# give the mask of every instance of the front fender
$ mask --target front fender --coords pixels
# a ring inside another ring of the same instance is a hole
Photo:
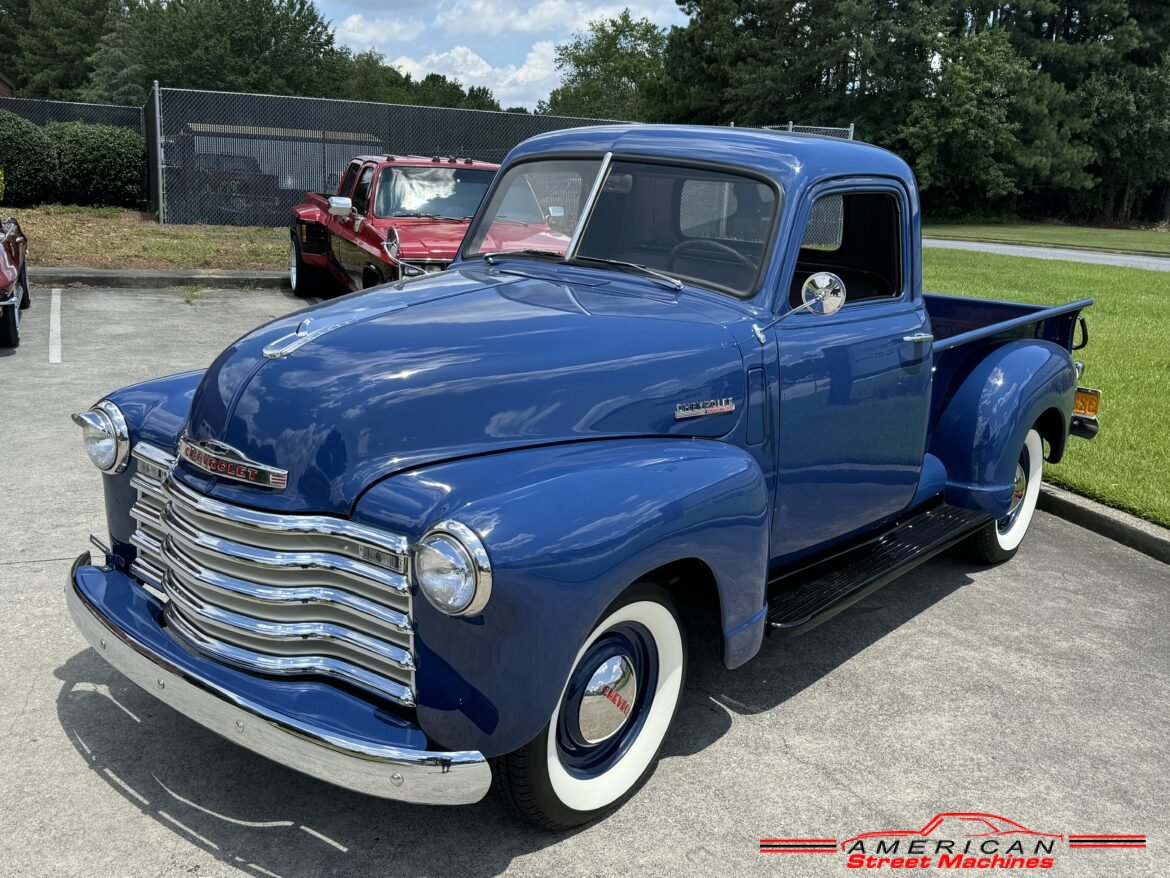
[[[172,454],[176,452],[179,437],[186,424],[194,393],[204,374],[203,369],[163,377],[122,388],[103,397],[117,404],[126,419],[132,446],[144,441],[157,446]],[[104,476],[102,480],[107,519],[113,550],[129,564],[136,551],[128,542],[137,525],[129,514],[138,494],[129,482],[138,469],[132,458],[131,463],[122,473]]]
[[[548,721],[582,642],[610,603],[628,586],[654,568],[682,559],[699,558],[712,570],[719,590],[727,665],[737,666],[756,652],[762,637],[768,538],[768,496],[757,462],[740,449],[714,440],[635,439],[580,443],[509,452],[431,466],[389,478],[368,491],[358,502],[354,518],[417,539],[433,522],[452,517],[478,532],[493,562],[493,587],[490,601],[480,617],[453,618],[434,610],[420,593],[414,599],[418,720],[432,740],[494,756],[512,751],[531,740]]]
[[[942,410],[932,435],[930,451],[944,463],[947,473],[946,502],[988,512],[997,518],[1005,514],[1009,506],[1015,475],[1015,465],[1027,433],[1050,409],[1060,413],[1062,441],[1067,431],[1077,384],[1076,371],[1068,351],[1056,344],[1040,340],[1017,340],[998,347],[986,354],[973,353],[973,364]]]

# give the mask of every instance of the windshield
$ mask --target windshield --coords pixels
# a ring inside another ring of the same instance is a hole
[[[779,214],[780,191],[776,186],[742,174],[677,165],[619,160],[611,162],[593,208],[587,205],[601,163],[600,159],[535,161],[509,167],[466,239],[465,259],[495,253],[527,251],[527,256],[548,254],[587,264],[607,262],[617,270],[640,266],[683,281],[744,297],[756,291]],[[573,253],[567,252],[575,232],[580,238]]]
[[[373,216],[380,218],[427,216],[466,220],[474,214],[494,176],[495,171],[458,167],[385,167],[379,174]]]

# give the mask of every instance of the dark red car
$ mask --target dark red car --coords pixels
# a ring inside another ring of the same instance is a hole
[[[499,166],[464,158],[381,155],[357,157],[350,162],[333,196],[310,192],[304,201],[293,208],[290,249],[290,282],[297,295],[322,295],[341,290],[359,290],[385,282],[442,270],[454,259],[471,218],[494,177]]]
[[[20,311],[27,309],[31,304],[27,276],[27,240],[15,218],[0,221],[0,348],[11,348],[19,345]]]

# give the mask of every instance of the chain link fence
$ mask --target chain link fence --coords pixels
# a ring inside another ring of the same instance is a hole
[[[790,121],[785,125],[779,125],[761,126],[767,130],[811,134],[850,140],[854,140],[854,125],[850,123],[849,127],[839,127],[799,125]]]
[[[157,211],[163,223],[211,223],[272,226],[286,224],[291,207],[302,200],[306,191],[333,191],[349,159],[362,154],[407,154],[469,158],[499,163],[514,145],[539,133],[607,121],[537,115],[334,100],[186,90],[163,88],[150,98],[157,103],[160,154],[151,157],[160,163]],[[147,117],[152,115],[152,103],[147,103]]]
[[[128,106],[93,104],[32,99],[0,97],[0,110],[11,112],[38,125],[43,125],[54,122],[80,122],[111,125],[129,128],[142,135],[144,122],[142,108]]]
[[[291,207],[302,200],[306,191],[334,191],[341,172],[352,157],[364,154],[405,154],[458,157],[499,163],[513,146],[528,138],[545,132],[614,121],[565,117],[323,99],[159,88],[157,82],[143,108],[1,97],[0,106],[40,125],[64,120],[124,126],[143,134],[147,149],[146,186],[149,206],[162,223],[204,223],[270,226],[286,224]],[[789,124],[764,127],[769,130],[797,132],[853,139],[853,126],[845,128]]]

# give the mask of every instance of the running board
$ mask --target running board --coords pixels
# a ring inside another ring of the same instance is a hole
[[[886,584],[962,540],[991,520],[990,515],[942,503],[914,514],[864,542],[811,563],[771,581],[768,590],[768,632],[776,636],[791,637],[804,632],[825,621]]]

